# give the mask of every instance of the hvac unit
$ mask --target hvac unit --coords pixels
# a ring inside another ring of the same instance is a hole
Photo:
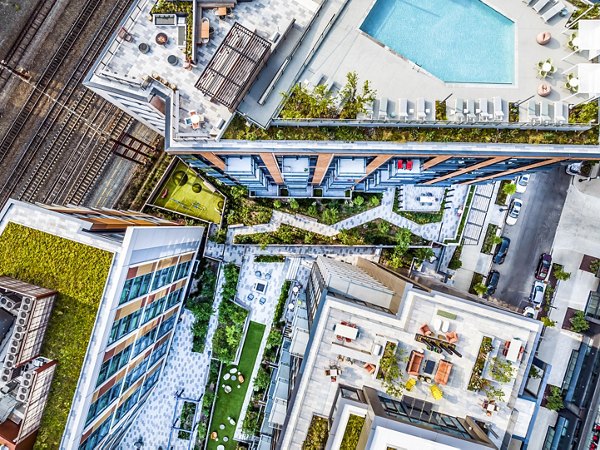
[[[29,297],[25,297],[22,299],[22,303],[24,305],[22,306],[29,305],[32,303],[33,299]]]
[[[21,325],[17,325],[15,328],[15,331],[19,333],[23,333],[25,331],[25,327]]]
[[[31,309],[31,305],[26,303],[23,303],[21,306],[21,312],[29,312]]]
[[[28,371],[24,373],[23,376],[25,380],[32,381],[34,377],[34,372],[32,371]]]
[[[5,309],[12,310],[14,308],[15,304],[12,300],[8,299],[7,298],[5,306],[7,308]]]
[[[27,388],[28,390],[32,383],[32,380],[30,379],[23,378],[21,382],[21,385],[26,388]]]
[[[14,339],[18,341],[20,341],[23,337],[23,333],[21,332],[15,331],[15,333],[13,335]]]
[[[28,395],[26,394],[19,393],[16,398],[17,398],[18,401],[24,403],[27,401],[28,397]]]

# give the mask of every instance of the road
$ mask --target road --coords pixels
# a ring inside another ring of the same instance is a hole
[[[524,203],[517,224],[512,226],[505,225],[503,235],[512,240],[505,262],[501,265],[492,264],[492,269],[498,270],[501,276],[495,297],[521,308],[525,308],[534,280],[534,274],[540,255],[545,252],[550,252],[567,193],[568,186],[573,178],[566,174],[564,167],[558,167],[549,171],[541,172],[532,176],[528,188],[524,194],[516,194]]]

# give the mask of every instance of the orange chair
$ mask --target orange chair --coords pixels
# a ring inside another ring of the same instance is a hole
[[[428,324],[425,323],[419,328],[420,334],[427,336],[429,336],[433,333],[432,332],[429,327]]]
[[[459,340],[458,334],[454,331],[450,331],[445,334],[446,339],[449,343],[453,344],[458,342]]]

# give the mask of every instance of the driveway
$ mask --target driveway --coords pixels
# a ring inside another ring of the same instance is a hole
[[[498,270],[501,276],[499,284],[495,297],[513,305],[524,308],[528,302],[528,298],[534,279],[534,274],[540,255],[545,252],[550,252],[567,193],[568,186],[573,178],[566,174],[564,167],[558,167],[550,171],[542,172],[532,175],[527,191],[523,194],[516,194],[524,203],[517,224],[512,226],[505,225],[503,235],[511,240],[510,248],[505,261],[502,265],[492,265],[493,269]]]

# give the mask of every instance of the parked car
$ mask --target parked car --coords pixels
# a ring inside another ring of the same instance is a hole
[[[543,253],[540,257],[536,271],[535,276],[536,280],[545,280],[551,267],[552,259],[551,254]]]
[[[539,307],[542,303],[544,298],[545,284],[540,281],[535,281],[533,284],[532,290],[529,298],[530,302]]]
[[[487,277],[486,283],[487,289],[486,294],[489,295],[493,295],[495,292],[497,288],[500,277],[500,273],[495,270],[491,270],[493,271],[490,271]]]
[[[524,174],[526,175],[519,176],[516,181],[516,192],[519,193],[523,193],[525,192],[530,179],[530,174]]]
[[[498,264],[502,264],[506,257],[510,244],[510,239],[503,236],[501,238],[501,243],[497,245],[493,258],[493,263]]]
[[[528,306],[524,308],[523,315],[526,317],[531,318],[535,318],[537,313],[537,312],[534,307]]]
[[[520,199],[513,199],[510,204],[508,212],[506,219],[506,225],[515,225],[519,216],[523,203]]]
[[[580,175],[583,164],[582,162],[575,162],[577,163],[572,163],[568,165],[566,169],[566,173],[573,176]]]

